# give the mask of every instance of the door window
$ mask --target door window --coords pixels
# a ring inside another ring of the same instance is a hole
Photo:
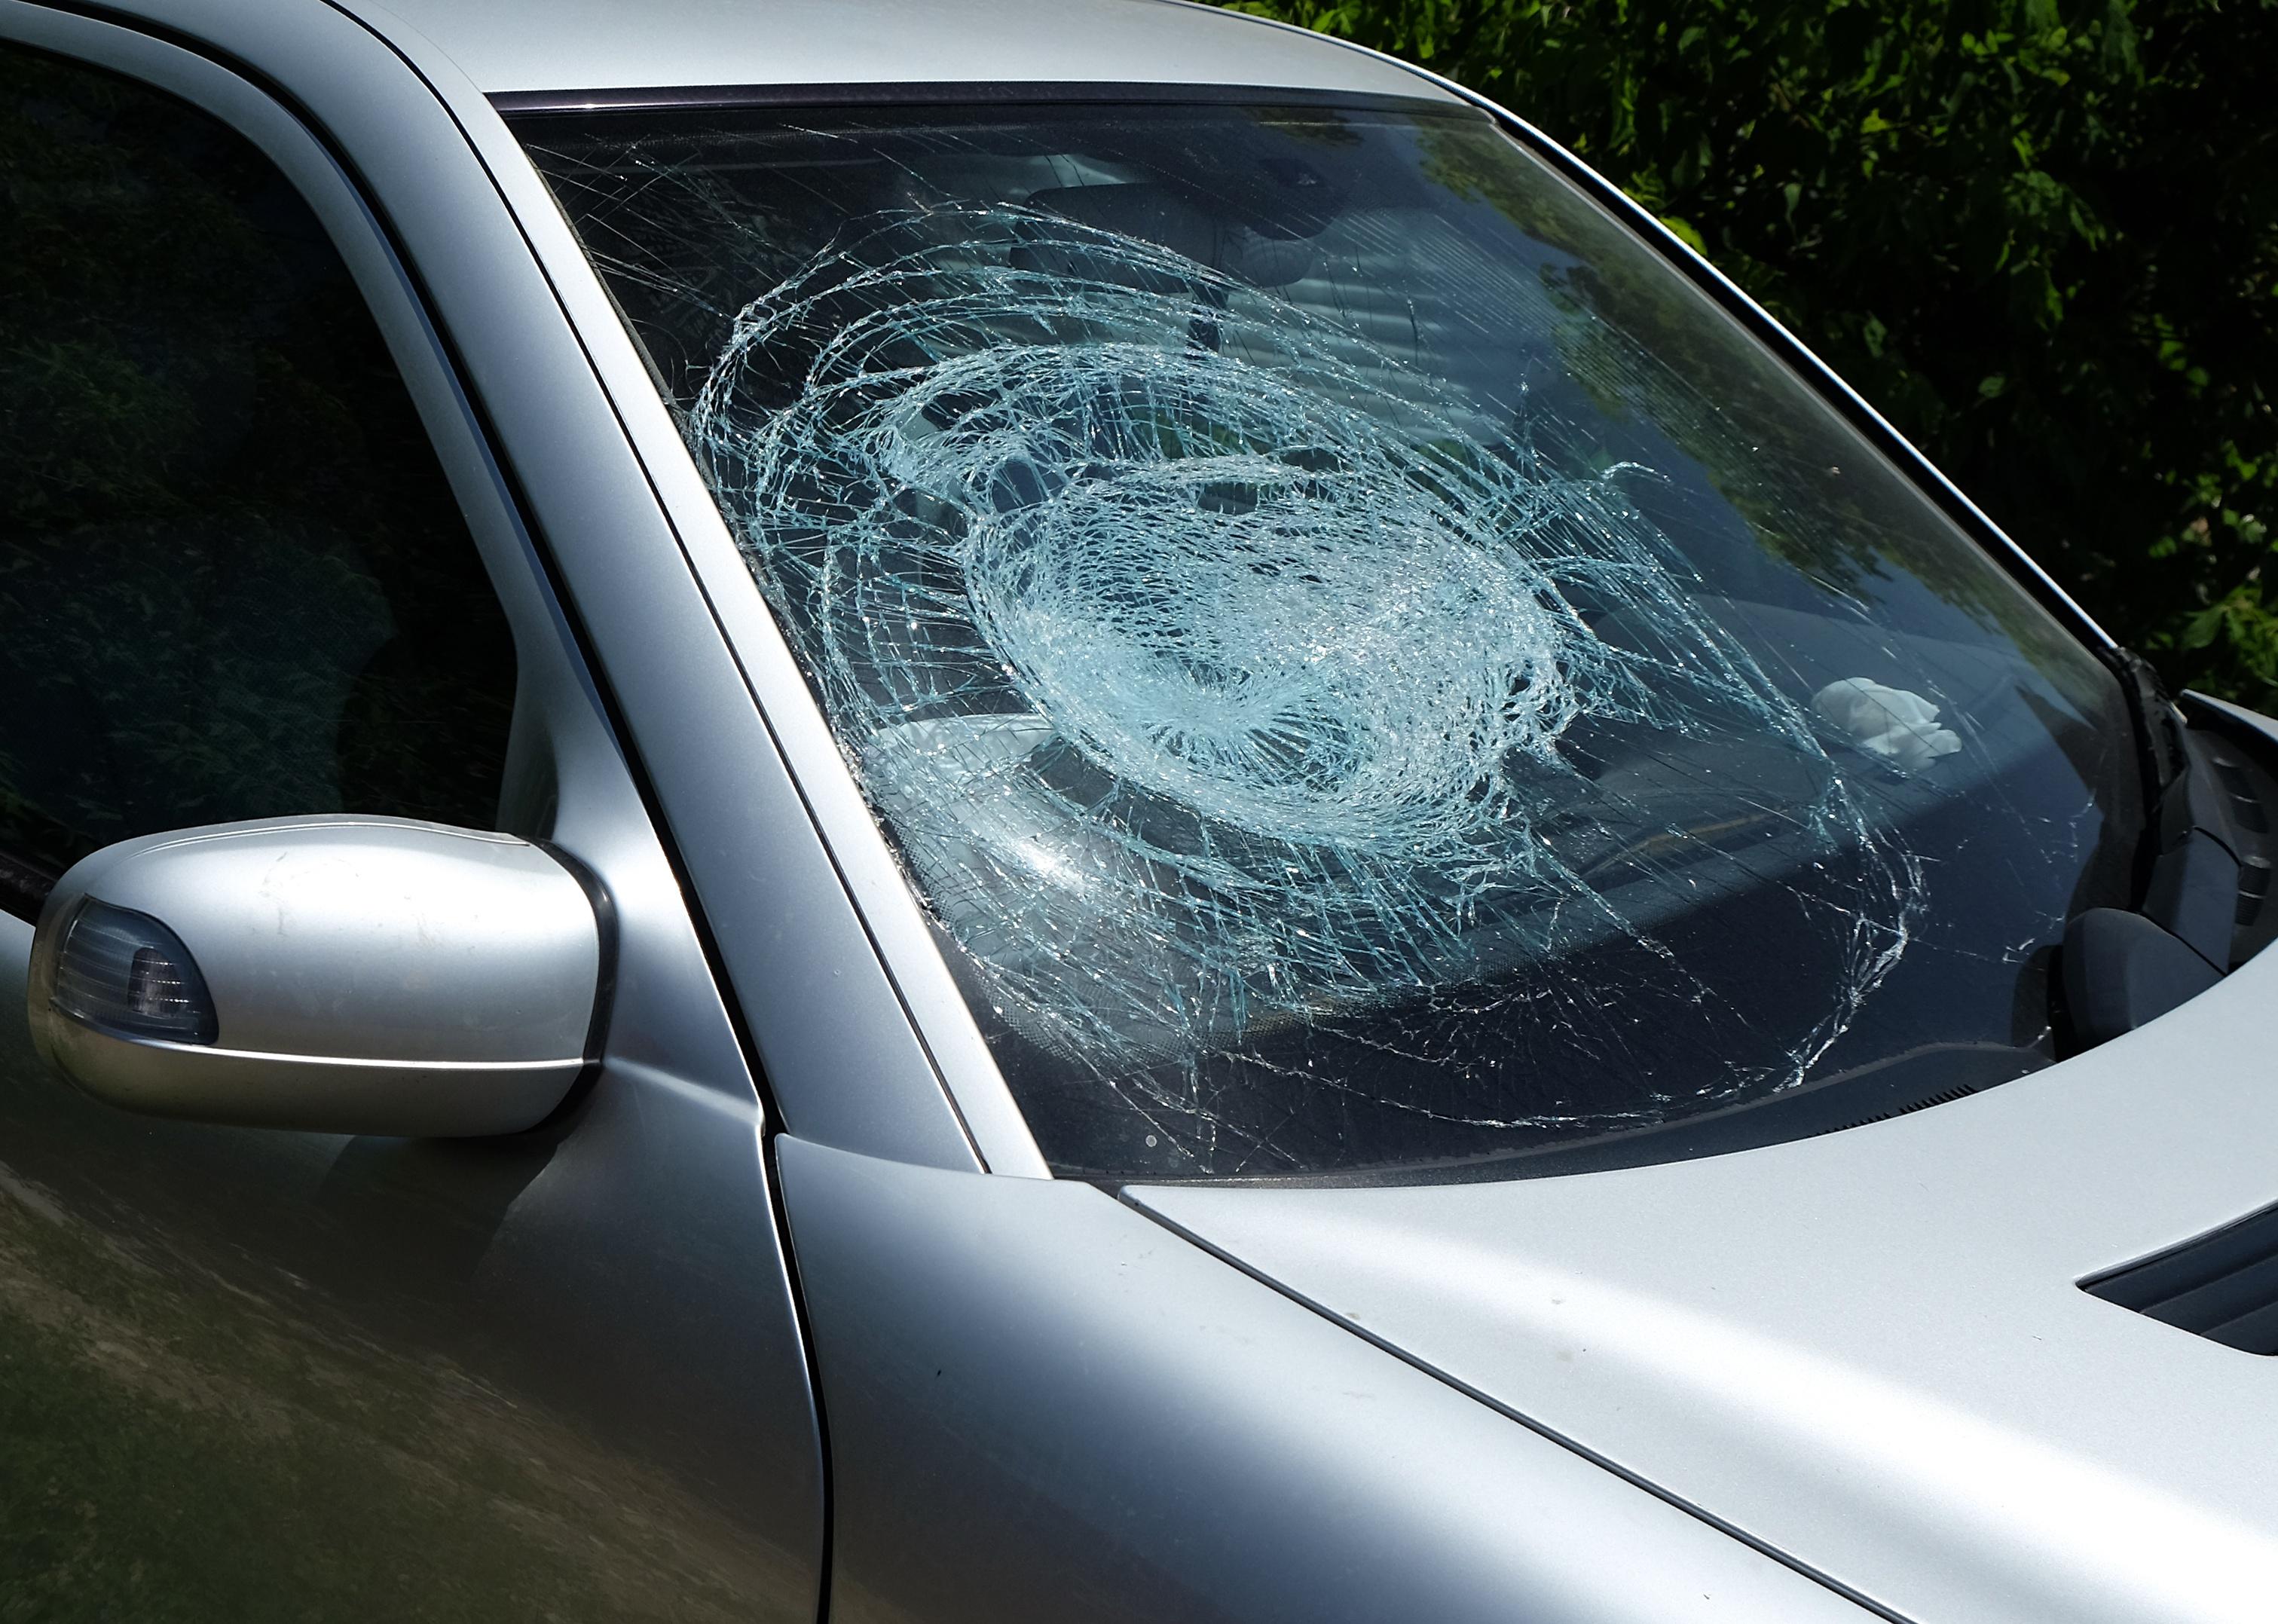
[[[24,913],[55,874],[97,847],[141,834],[221,820],[334,811],[397,815],[486,828],[494,825],[515,686],[512,640],[467,527],[373,318],[316,217],[284,177],[248,141],[177,98],[97,70],[19,47],[0,47],[0,177],[13,240],[0,265],[0,904]]]

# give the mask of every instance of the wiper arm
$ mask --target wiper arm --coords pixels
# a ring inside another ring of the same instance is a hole
[[[2188,774],[2190,757],[2185,739],[2186,721],[2149,663],[2133,650],[2115,646],[2103,654],[2118,679],[2131,716],[2150,830],[2157,833],[2160,810],[2176,783]]]
[[[2144,1024],[2209,988],[2232,968],[2242,871],[2240,841],[2227,793],[2205,748],[2194,746],[2186,720],[2146,662],[2131,651],[2115,648],[2107,656],[2131,710],[2145,798],[2145,827],[2137,868],[2136,909],[2091,908],[2069,920],[2061,953],[2061,986],[2073,1038],[2084,1048]]]

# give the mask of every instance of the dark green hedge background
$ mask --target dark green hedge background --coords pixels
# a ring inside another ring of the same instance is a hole
[[[1624,186],[1765,304],[1925,449],[2120,638],[2146,652],[2169,680],[2278,709],[2278,0],[1240,0],[1236,8],[1340,34],[1415,61],[1493,96]]]

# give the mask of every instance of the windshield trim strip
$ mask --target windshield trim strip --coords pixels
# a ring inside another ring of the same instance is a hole
[[[810,107],[1175,103],[1337,108],[1487,120],[1483,111],[1455,97],[1364,93],[1312,88],[1243,84],[1101,81],[962,81],[943,80],[665,87],[500,92],[487,97],[499,114],[508,119],[540,114]]]

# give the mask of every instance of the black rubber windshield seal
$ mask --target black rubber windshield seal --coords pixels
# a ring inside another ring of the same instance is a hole
[[[1311,108],[1449,116],[1484,122],[1487,115],[1451,97],[1418,96],[1257,85],[1089,81],[956,81],[952,80],[635,88],[501,92],[487,98],[503,117],[559,113],[829,107],[1011,106],[1031,104],[1181,104]]]

